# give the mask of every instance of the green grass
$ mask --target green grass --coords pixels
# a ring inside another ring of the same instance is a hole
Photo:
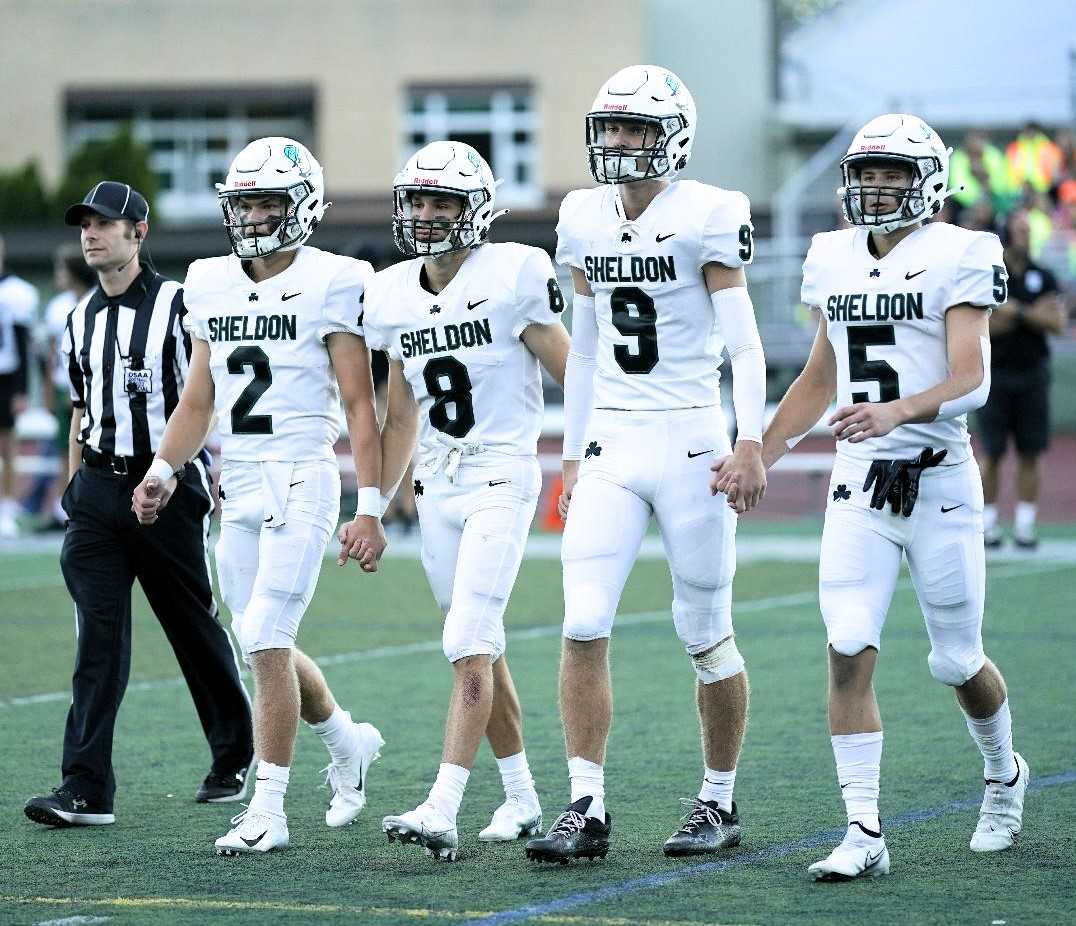
[[[607,763],[607,802],[615,818],[613,849],[604,863],[536,867],[525,862],[521,845],[480,845],[475,836],[501,798],[499,777],[487,747],[480,752],[461,815],[462,857],[456,865],[437,865],[413,848],[387,843],[378,826],[382,814],[409,809],[423,798],[437,767],[450,674],[439,650],[337,662],[325,670],[337,698],[357,716],[377,723],[388,742],[370,778],[370,805],[353,827],[329,831],[321,821],[328,794],[319,788],[325,754],[310,731],[301,729],[288,797],[292,850],[260,858],[220,859],[211,850],[237,806],[197,806],[190,799],[210,760],[186,690],[176,685],[129,691],[116,736],[117,824],[110,828],[54,831],[32,825],[20,815],[24,799],[57,783],[66,699],[0,706],[4,751],[0,923],[33,923],[78,915],[108,917],[110,923],[460,923],[475,915],[540,903],[650,875],[681,872],[685,864],[663,858],[659,845],[677,827],[678,799],[695,793],[701,772],[691,670],[668,619],[624,623],[613,636],[616,714]],[[736,859],[817,835],[844,823],[826,728],[824,631],[814,603],[807,603],[746,610],[737,619],[738,638],[752,677],[752,716],[736,787],[747,838],[728,868],[574,907],[536,922],[589,924],[728,923],[1058,923],[1068,919],[1075,903],[1070,833],[1076,813],[1076,783],[1062,784],[1029,794],[1023,835],[1015,851],[975,857],[966,846],[977,815],[972,807],[892,828],[887,834],[894,867],[892,877],[844,885],[813,885],[805,868],[829,848],[799,848],[741,863]],[[1076,658],[1071,596],[1076,567],[1030,561],[991,567],[985,643],[1009,681],[1018,744],[1039,779],[1075,768],[1070,672]],[[904,584],[894,599],[876,682],[886,727],[882,804],[884,818],[978,796],[981,764],[951,694],[931,679],[925,663],[928,645],[913,595]],[[315,657],[439,639],[439,622],[418,564],[391,560],[375,578],[327,565],[299,643]],[[72,612],[53,557],[14,557],[0,562],[5,634],[0,700],[67,691],[73,656]],[[559,640],[554,630],[510,643],[509,657],[523,703],[528,753],[549,821],[567,799],[567,780],[555,693]],[[557,625],[560,614],[560,576],[556,562],[527,561],[510,607],[509,630]],[[740,567],[735,590],[739,603],[814,590],[815,566],[771,562]],[[168,681],[178,675],[173,656],[144,602],[138,600],[132,682]],[[623,615],[667,609],[670,591],[665,564],[645,561],[637,565],[621,605]]]

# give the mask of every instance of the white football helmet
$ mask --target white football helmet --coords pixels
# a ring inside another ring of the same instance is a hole
[[[437,255],[479,246],[487,240],[490,226],[495,219],[507,213],[507,209],[494,212],[495,189],[498,184],[489,165],[473,147],[459,141],[437,141],[427,145],[413,155],[394,179],[393,191],[394,201],[393,235],[398,248],[408,257]],[[412,217],[411,193],[446,192],[462,200],[462,212],[456,220],[422,220]],[[442,238],[434,241],[434,235],[442,233]]]
[[[601,87],[586,118],[586,136],[591,174],[596,182],[614,184],[661,178],[671,180],[685,167],[690,157],[697,128],[696,108],[692,95],[676,75],[664,68],[650,65],[635,65],[620,70]],[[614,121],[641,121],[655,129],[653,143],[641,148],[610,147],[606,144],[605,124]]]
[[[325,202],[323,172],[321,166],[305,146],[292,139],[281,137],[266,137],[250,142],[233,160],[224,183],[216,186],[233,252],[241,259],[251,259],[282,250],[294,250],[307,241],[320,222],[329,204]],[[283,208],[281,217],[254,224],[244,218],[237,207],[241,198],[251,194],[282,196]],[[268,225],[269,234],[258,234],[257,228]]]
[[[949,195],[947,188],[951,148],[945,148],[938,134],[920,118],[907,114],[886,114],[872,119],[857,133],[840,164],[844,184],[838,191],[845,218],[850,224],[874,228],[885,234],[929,218],[939,212]],[[874,186],[866,187],[859,181],[864,165],[879,162],[897,162],[912,168],[912,179],[909,188]],[[864,195],[895,197],[899,201],[896,209],[886,213],[870,213],[862,207]]]

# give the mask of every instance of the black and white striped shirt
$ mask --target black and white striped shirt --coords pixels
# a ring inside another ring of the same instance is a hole
[[[85,409],[80,442],[100,452],[127,457],[156,453],[168,419],[177,405],[187,373],[192,343],[181,322],[184,311],[181,285],[145,267],[126,292],[117,297],[109,297],[98,287],[90,291],[69,314],[63,338],[64,358],[71,382],[72,405]]]

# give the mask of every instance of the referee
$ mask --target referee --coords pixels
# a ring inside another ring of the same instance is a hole
[[[76,606],[77,643],[72,702],[65,728],[61,783],[50,795],[31,798],[24,810],[34,822],[55,826],[112,824],[115,783],[111,755],[117,712],[128,681],[131,652],[131,590],[136,577],[170,642],[189,688],[212,753],[212,768],[195,796],[199,802],[239,800],[243,795],[253,751],[250,708],[227,634],[218,621],[208,569],[207,539],[212,500],[202,458],[186,464],[175,500],[152,527],[140,527],[131,509],[131,494],[144,476],[181,392],[192,346],[180,323],[184,311],[181,288],[138,259],[148,229],[148,205],[143,196],[126,184],[103,180],[65,214],[67,225],[81,226],[82,249],[87,264],[96,271],[99,285],[84,296],[68,316],[63,343],[74,405],[69,438],[69,482],[61,503],[70,519],[61,554],[62,573]]]

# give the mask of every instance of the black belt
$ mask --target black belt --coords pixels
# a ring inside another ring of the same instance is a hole
[[[132,473],[142,474],[148,469],[154,458],[154,454],[144,454],[132,456],[118,456],[105,452],[99,451],[85,445],[82,450],[82,460],[88,467],[106,470],[114,475],[126,476]]]

